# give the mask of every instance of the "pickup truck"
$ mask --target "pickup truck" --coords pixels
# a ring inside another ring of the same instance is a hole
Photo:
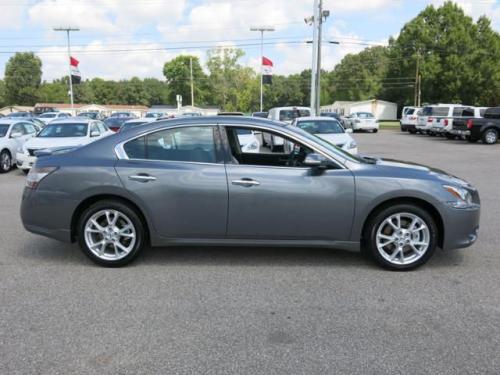
[[[476,142],[480,140],[485,144],[491,145],[492,144],[496,144],[499,138],[500,130],[500,107],[494,107],[492,108],[488,108],[484,113],[484,118],[460,118],[454,119],[451,133],[456,135],[463,136],[470,142]]]
[[[455,106],[450,112],[450,116],[446,117],[434,117],[433,120],[432,131],[437,134],[443,135],[449,139],[454,139],[458,136],[450,131],[453,129],[453,123],[456,119],[461,118],[482,118],[487,107],[467,107]]]

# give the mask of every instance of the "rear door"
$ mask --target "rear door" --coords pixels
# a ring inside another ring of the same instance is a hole
[[[218,129],[214,126],[183,126],[156,131],[144,136],[123,143],[123,155],[116,165],[116,169],[124,185],[145,210],[152,221],[156,232],[161,236],[172,239],[192,238],[224,238],[226,233],[228,198],[228,191],[225,167],[221,155]]]

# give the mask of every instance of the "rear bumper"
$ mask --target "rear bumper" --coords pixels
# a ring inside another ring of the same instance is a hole
[[[469,130],[462,130],[452,129],[448,132],[455,135],[462,135],[467,136],[471,135],[471,131]]]
[[[443,211],[444,233],[443,250],[449,250],[463,248],[471,246],[477,240],[480,221],[480,206],[478,205],[468,209],[457,209],[450,207],[445,203],[443,203]]]

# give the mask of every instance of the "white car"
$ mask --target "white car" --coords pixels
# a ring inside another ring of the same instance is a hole
[[[459,107],[461,112],[466,106],[454,104],[438,104],[436,105],[431,105],[423,107],[419,116],[417,120],[416,131],[422,134],[434,135],[437,133],[434,129],[434,118],[441,118],[452,117],[453,109]]]
[[[268,118],[275,121],[284,123],[284,125],[288,125],[292,123],[294,119],[298,118],[303,117],[311,116],[311,109],[307,107],[290,107],[278,107],[270,109],[268,114]],[[263,144],[262,146],[270,148],[273,153],[277,148],[284,148],[284,139],[279,137],[275,137],[269,133],[263,133],[262,138]]]
[[[432,133],[445,135],[447,138],[452,139],[456,138],[456,134],[452,134],[453,126],[453,119],[456,117],[464,117],[479,118],[483,117],[483,115],[487,107],[458,106],[453,105],[449,107],[448,114],[445,116],[433,117],[432,129]]]
[[[341,125],[339,121],[333,118],[323,117],[304,117],[296,119],[292,124],[293,125],[309,133],[321,138],[345,151],[355,155],[358,154],[358,147],[356,141],[351,137],[352,129],[346,129]]]
[[[250,130],[244,129],[237,129],[237,134],[242,153],[260,153],[260,143],[254,132]]]
[[[103,122],[96,120],[91,120],[84,117],[55,121],[47,125],[34,137],[22,145],[17,148],[17,167],[27,173],[36,161],[36,152],[42,150],[49,150],[69,148],[81,146],[115,133],[107,128]]]
[[[345,128],[350,128],[354,131],[359,130],[365,130],[370,131],[376,133],[379,129],[379,122],[372,113],[368,112],[355,112],[346,117],[344,121]]]
[[[0,173],[7,173],[16,163],[16,152],[18,148],[23,146],[28,140],[36,135],[37,129],[34,124],[21,118],[2,118],[0,121]]]
[[[62,112],[46,112],[37,117],[37,119],[41,121],[45,124],[47,124],[57,119],[65,119],[71,117],[71,114]]]

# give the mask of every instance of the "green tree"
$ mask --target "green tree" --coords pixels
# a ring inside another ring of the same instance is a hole
[[[0,80],[0,107],[4,107],[7,103],[5,89],[5,84],[3,80]]]
[[[37,91],[41,83],[42,69],[42,63],[40,59],[31,52],[18,52],[7,61],[4,77],[6,93],[6,99],[9,104],[30,105],[36,104],[37,96]]]
[[[69,91],[67,78],[62,78],[64,79],[55,80],[52,82],[43,82],[39,88],[37,92],[37,97],[39,102],[52,103],[69,103],[68,89]]]
[[[498,82],[500,67],[498,63],[500,56],[499,34],[493,31],[489,22],[484,16],[475,23],[471,17],[467,16],[459,6],[452,2],[447,2],[438,9],[431,5],[425,8],[419,15],[404,26],[397,39],[390,41],[390,55],[391,61],[387,75],[395,77],[414,77],[418,61],[422,82],[422,102],[461,102],[465,104],[477,105],[494,104],[500,95]],[[386,92],[385,96],[399,102],[401,105],[414,102],[414,93],[411,89],[399,90],[395,89]]]
[[[191,104],[191,83],[190,62],[192,58],[193,75],[195,103],[205,102],[204,101],[206,82],[206,76],[200,64],[198,56],[181,55],[164,64],[163,73],[166,79],[169,89],[169,98],[171,103],[175,102],[176,98],[176,95],[182,95],[184,105]]]

